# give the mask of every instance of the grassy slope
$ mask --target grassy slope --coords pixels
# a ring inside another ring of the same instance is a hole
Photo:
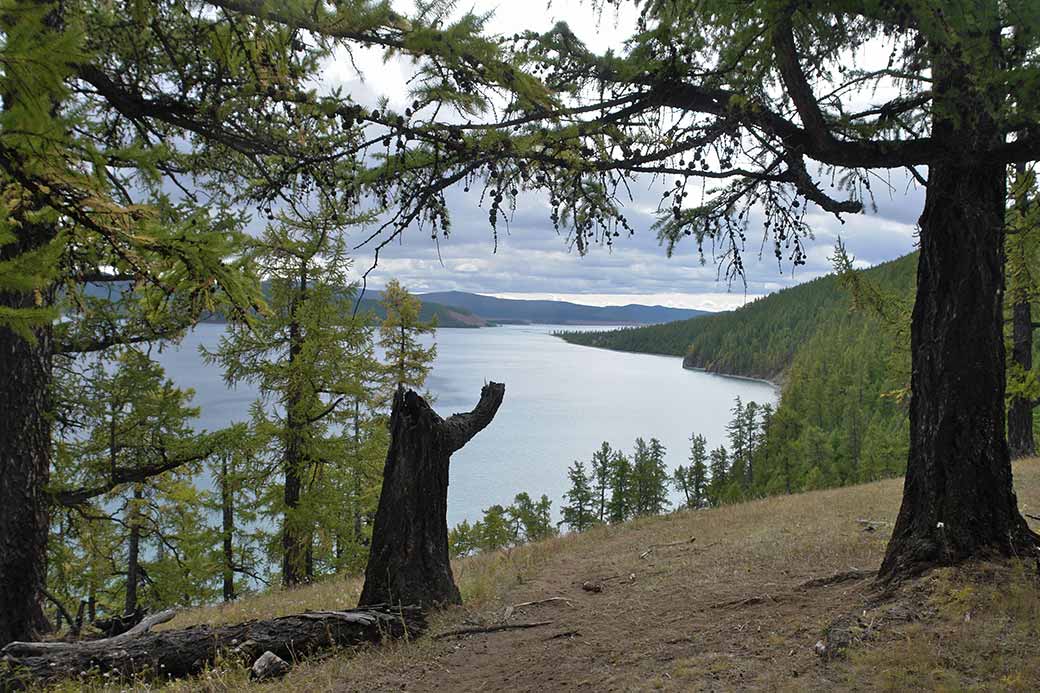
[[[561,690],[890,690],[1040,690],[1040,659],[1034,655],[1040,631],[1040,590],[1033,561],[973,565],[935,571],[884,598],[867,579],[817,587],[802,587],[807,579],[879,565],[890,525],[864,532],[858,518],[892,523],[898,508],[902,482],[892,479],[870,484],[772,498],[714,509],[650,518],[459,561],[454,566],[466,605],[433,615],[433,633],[472,623],[552,621],[543,627],[456,639],[424,639],[298,665],[283,682],[251,686],[240,668],[222,667],[197,680],[173,684],[168,691],[276,691],[471,690],[548,691]],[[223,622],[353,604],[360,582],[345,578],[298,590],[248,598],[230,606],[193,610],[180,615],[168,627]],[[1014,477],[1023,510],[1040,515],[1040,459],[1017,463]],[[824,661],[813,648],[829,632],[855,637],[846,657]],[[507,606],[551,597],[569,600],[507,610]],[[599,581],[601,594],[581,590],[585,580]]]

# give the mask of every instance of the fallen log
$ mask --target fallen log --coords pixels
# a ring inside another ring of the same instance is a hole
[[[290,663],[324,649],[374,643],[388,639],[417,636],[426,629],[425,615],[418,607],[391,608],[378,605],[359,609],[303,613],[266,620],[214,627],[203,625],[164,631],[150,631],[151,626],[173,617],[170,611],[150,617],[122,635],[95,641],[38,643],[12,642],[0,651],[0,691],[19,690],[31,686],[106,674],[118,678],[139,677],[159,679],[173,679],[200,673],[220,656],[250,664],[267,650]]]

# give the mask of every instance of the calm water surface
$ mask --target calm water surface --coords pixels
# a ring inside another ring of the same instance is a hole
[[[435,409],[443,416],[473,408],[484,383],[490,380],[506,383],[506,397],[492,424],[452,457],[448,505],[448,525],[479,519],[483,509],[494,503],[509,504],[518,491],[526,491],[536,498],[544,492],[550,496],[556,516],[568,486],[566,469],[576,458],[587,462],[602,440],[630,452],[636,436],[657,437],[666,447],[670,468],[686,463],[691,432],[705,435],[711,447],[725,443],[724,429],[734,397],[775,405],[778,393],[769,384],[683,370],[679,358],[615,352],[571,345],[551,335],[555,326],[535,325],[472,329],[441,329],[436,336],[438,355],[427,385],[436,398]],[[219,367],[204,364],[197,353],[199,345],[215,348],[224,326],[206,324],[198,326],[179,346],[157,356],[177,385],[196,389],[195,404],[203,409],[197,427],[214,430],[235,421],[246,421],[257,391],[249,386],[225,387]]]

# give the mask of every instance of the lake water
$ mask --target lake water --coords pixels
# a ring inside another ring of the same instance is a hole
[[[452,457],[448,505],[448,525],[480,519],[483,509],[495,503],[507,505],[520,490],[537,499],[543,492],[551,498],[556,517],[568,486],[567,468],[576,458],[587,462],[603,440],[630,453],[636,437],[657,438],[666,446],[669,467],[687,463],[690,433],[703,434],[711,447],[725,443],[725,428],[734,397],[776,405],[777,391],[769,384],[682,369],[679,358],[617,352],[572,345],[551,335],[555,326],[535,325],[472,329],[441,329],[436,335],[438,355],[427,385],[436,398],[435,409],[443,416],[473,408],[483,384],[490,380],[506,383],[506,397],[493,423]],[[198,354],[199,345],[215,348],[224,326],[203,323],[190,333],[180,345],[157,356],[177,385],[196,389],[195,404],[202,409],[198,427],[214,430],[234,421],[246,421],[257,391],[251,387],[225,388],[219,367],[204,364]]]

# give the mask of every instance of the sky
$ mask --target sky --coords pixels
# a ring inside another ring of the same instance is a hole
[[[744,256],[746,281],[727,282],[706,247],[703,265],[693,242],[681,244],[669,258],[652,228],[661,183],[647,179],[634,188],[634,198],[624,211],[636,235],[620,239],[612,248],[594,247],[583,258],[553,229],[545,199],[533,193],[521,198],[507,226],[500,225],[497,252],[485,209],[478,206],[478,195],[453,188],[446,194],[452,216],[452,236],[435,244],[426,231],[407,231],[399,241],[381,250],[379,264],[369,276],[369,286],[378,288],[395,277],[413,292],[459,290],[511,298],[550,298],[592,305],[655,304],[715,311],[733,309],[756,297],[824,275],[832,269],[830,259],[839,236],[860,268],[900,257],[914,249],[916,222],[923,206],[924,191],[900,171],[880,172],[880,184],[873,184],[876,209],[839,219],[811,206],[806,217],[815,237],[807,241],[808,261],[794,272],[788,262],[778,268],[770,241],[763,239],[761,228],[751,224]],[[546,4],[544,0],[471,0],[463,9],[494,13],[488,31],[510,35],[520,29],[547,30],[561,19],[594,51],[620,50],[635,23],[635,13],[629,3],[620,14],[611,9],[598,16],[586,1],[559,0]],[[327,85],[345,88],[357,102],[373,107],[382,95],[401,111],[408,103],[409,63],[399,59],[384,61],[381,51],[365,50],[336,56],[322,75]],[[355,277],[372,266],[372,247],[355,251]],[[395,6],[407,12],[408,2],[395,2]]]

